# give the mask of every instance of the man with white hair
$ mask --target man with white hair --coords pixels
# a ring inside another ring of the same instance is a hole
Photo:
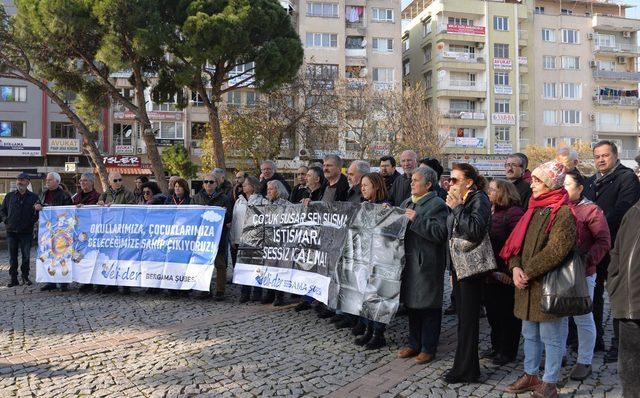
[[[267,189],[267,183],[273,180],[277,180],[281,181],[287,190],[287,192],[291,192],[291,188],[282,175],[277,172],[276,163],[272,160],[266,160],[262,162],[260,167],[261,173],[260,180],[261,184],[260,193],[263,197],[266,197]]]
[[[361,160],[357,160],[352,162],[347,171],[347,179],[350,187],[348,192],[347,201],[351,202],[360,203],[362,202],[362,197],[360,187],[361,180],[363,176],[370,172],[370,166],[368,162]]]
[[[134,193],[123,186],[122,182],[123,180],[121,174],[117,172],[111,172],[108,177],[109,183],[109,188],[101,194],[97,204],[100,205],[123,204],[136,204],[136,198]]]
[[[391,187],[389,194],[389,200],[391,205],[398,206],[411,196],[411,178],[414,170],[418,165],[416,152],[412,150],[406,150],[401,153],[400,160],[400,164],[403,170],[403,176],[396,178]]]
[[[214,168],[213,173],[217,181],[217,191],[222,193],[225,195],[230,196],[233,187],[230,181],[227,180],[225,170],[221,168]]]
[[[78,206],[85,205],[95,205],[99,200],[100,194],[95,190],[94,186],[95,182],[95,178],[94,174],[90,173],[83,173],[79,181],[81,189],[72,197],[73,204]]]
[[[45,188],[40,195],[38,202],[34,207],[36,211],[40,211],[43,207],[52,206],[59,206],[72,205],[72,201],[70,197],[60,186],[61,178],[59,174],[55,172],[51,172],[47,174],[45,181]],[[48,291],[56,289],[56,284],[52,283],[47,283],[41,287],[41,291]],[[62,291],[66,291],[68,288],[67,284],[59,284]]]
[[[556,161],[562,164],[566,167],[567,171],[571,171],[575,170],[579,162],[578,153],[574,150],[567,147],[562,147],[557,152]]]

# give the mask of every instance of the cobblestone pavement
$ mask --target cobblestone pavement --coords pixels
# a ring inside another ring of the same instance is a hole
[[[408,338],[406,317],[393,320],[386,335],[390,346],[372,353],[354,345],[348,330],[337,331],[328,321],[318,319],[312,311],[296,313],[291,306],[275,308],[255,303],[238,304],[239,289],[232,285],[226,302],[203,301],[192,297],[171,297],[164,294],[151,296],[138,292],[125,296],[117,293],[106,295],[78,293],[76,288],[68,292],[40,292],[37,286],[8,288],[8,262],[6,250],[0,252],[0,301],[4,308],[0,315],[0,397],[187,397],[322,396],[345,397],[514,397],[501,391],[522,373],[522,354],[513,366],[496,367],[482,360],[482,384],[446,386],[439,378],[452,364],[455,347],[455,316],[444,316],[437,360],[426,366],[415,365],[412,359],[400,360],[395,355]],[[621,397],[615,364],[602,364],[603,353],[596,353],[593,376],[583,383],[567,381],[570,367],[575,361],[575,353],[569,353],[569,366],[562,371],[565,382],[561,392],[566,397]],[[484,318],[481,327],[481,350],[488,346],[488,327]],[[606,342],[610,341],[612,320],[608,317]]]

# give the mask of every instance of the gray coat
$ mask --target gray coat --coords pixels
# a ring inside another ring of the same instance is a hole
[[[417,213],[416,217],[413,222],[409,222],[405,236],[405,265],[402,276],[401,295],[402,300],[409,309],[437,309],[442,308],[443,300],[445,260],[445,250],[447,239],[447,223],[448,210],[444,201],[437,196],[436,192],[430,192],[415,204],[411,203],[411,198],[404,201],[401,207],[414,209]]]

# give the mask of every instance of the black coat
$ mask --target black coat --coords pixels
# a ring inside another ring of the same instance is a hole
[[[394,182],[401,174],[396,170],[394,170],[394,173],[388,176],[383,177],[387,191],[388,192],[390,191],[392,186]]]
[[[338,202],[339,201],[347,201],[348,197],[348,192],[350,188],[348,182],[347,177],[343,174],[341,174],[339,180],[332,186],[327,185],[324,189],[325,193],[329,189],[335,188],[335,194],[332,201]],[[323,200],[325,200],[323,193]]]
[[[308,192],[307,188],[299,184],[295,186],[291,192],[289,199],[290,202],[296,204],[294,203],[299,203],[304,199],[308,197]]]
[[[321,201],[324,193],[325,187],[326,186],[322,185],[317,189],[313,191],[312,191],[307,187],[306,187],[304,192],[303,193],[303,199],[309,198],[311,202],[312,201]]]
[[[347,200],[348,202],[361,203],[363,200],[360,188],[359,184],[349,189],[347,196]]]
[[[222,193],[222,192],[216,191],[210,196],[203,188],[200,192],[191,198],[191,204],[195,205],[214,206],[222,207],[226,210],[225,214],[224,223],[224,229],[228,229],[229,226],[226,224],[230,224],[232,220],[233,204],[232,200],[229,196]]]
[[[449,234],[449,238],[455,237],[459,237],[477,244],[481,243],[485,236],[489,230],[491,223],[491,210],[492,206],[488,196],[484,191],[475,190],[469,193],[464,203],[452,210],[447,219],[447,225]]]
[[[59,186],[54,192],[53,200],[49,203],[46,203],[46,196],[48,189],[43,190],[39,197],[38,203],[44,207],[49,206],[59,206],[72,205],[73,203],[69,194],[68,194]]]
[[[437,309],[442,308],[444,285],[444,272],[446,261],[447,230],[446,225],[448,209],[444,201],[433,191],[414,204],[409,198],[400,206],[415,210],[417,214],[414,220],[407,225],[405,236],[405,266],[402,273],[401,295],[403,303],[410,309],[423,309],[428,308]]]
[[[38,196],[32,192],[27,190],[24,194],[20,194],[17,190],[8,193],[5,197],[0,210],[0,222],[4,222],[6,227],[7,232],[26,233],[32,233],[37,216],[34,206],[38,201]]]
[[[178,199],[174,194],[170,195],[165,198],[165,203],[163,204],[172,205],[187,205],[191,204],[192,199],[188,194],[183,197],[182,199]]]
[[[618,230],[625,214],[640,198],[640,183],[634,172],[630,169],[619,163],[612,172],[597,180],[598,174],[591,176],[587,181],[584,192],[584,196],[598,205],[604,212],[609,228],[611,235],[611,241],[615,242]]]
[[[529,183],[520,178],[513,182],[512,182],[516,188],[519,194],[521,206],[524,210],[528,208],[528,203],[532,193],[532,191]]]
[[[264,197],[266,197],[267,190],[267,186],[268,182],[275,180],[282,182],[286,189],[289,194],[291,192],[291,188],[290,186],[282,175],[278,173],[274,173],[274,175],[270,178],[261,180],[261,185],[259,193]]]
[[[411,179],[406,173],[396,178],[392,185],[391,189],[389,193],[389,201],[392,206],[400,206],[406,199],[410,198],[411,194]]]

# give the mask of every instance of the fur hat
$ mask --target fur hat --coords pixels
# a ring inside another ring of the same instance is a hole
[[[542,164],[535,168],[531,175],[536,177],[544,183],[550,190],[554,190],[562,188],[564,184],[564,180],[567,172],[566,168],[563,164],[554,161],[550,161]]]

